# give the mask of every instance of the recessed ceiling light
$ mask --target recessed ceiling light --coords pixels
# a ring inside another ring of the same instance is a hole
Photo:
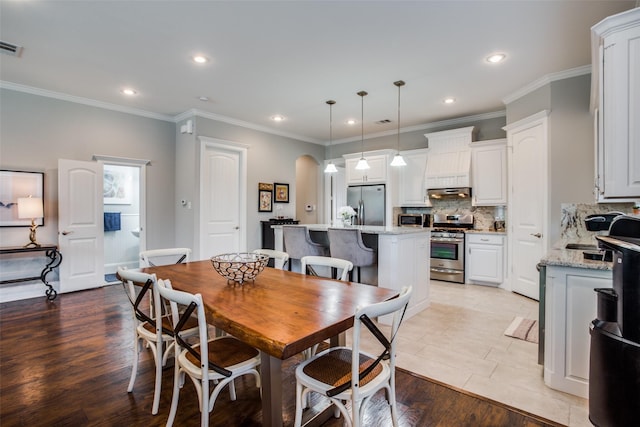
[[[506,54],[502,53],[496,53],[492,54],[486,58],[486,61],[490,63],[497,63],[501,62],[506,59]]]
[[[125,88],[121,90],[122,93],[128,96],[133,96],[137,94],[137,93],[134,89],[130,88]]]
[[[356,124],[356,120],[354,119],[349,119],[345,122],[347,123],[345,124],[352,125]]]
[[[206,56],[199,55],[195,55],[197,56],[193,56],[193,61],[200,64],[204,64],[204,63],[208,62],[208,58],[204,57]]]
[[[208,102],[209,100],[209,98],[205,96],[202,96],[198,97],[199,100],[204,102]]]
[[[452,104],[456,102],[456,99],[452,97],[447,97],[449,98],[445,98],[443,101],[444,104]]]
[[[275,115],[271,117],[271,121],[272,120],[276,122],[280,122],[285,120],[285,117],[281,115]]]

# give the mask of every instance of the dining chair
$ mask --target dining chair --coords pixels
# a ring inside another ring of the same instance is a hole
[[[350,272],[353,268],[353,264],[349,261],[342,259],[332,257],[316,256],[306,256],[301,259],[301,271],[306,274],[318,275],[316,269],[313,268],[314,266],[319,267],[329,267],[333,270],[336,269],[340,271],[340,275],[339,280],[346,281]]]
[[[318,243],[312,241],[307,227],[299,226],[283,225],[282,227],[285,250],[289,255],[290,259],[300,259],[305,256],[328,256],[329,254],[328,248]],[[289,271],[291,271],[291,261],[289,261]]]
[[[360,229],[342,228],[329,228],[327,232],[329,240],[331,256],[351,261],[357,269],[357,282],[361,281],[361,267],[375,265],[377,262],[377,251],[366,246],[363,241]]]
[[[166,426],[171,427],[175,419],[179,398],[180,389],[184,383],[185,374],[189,376],[196,388],[201,416],[201,426],[208,426],[210,413],[213,409],[217,396],[228,383],[232,401],[237,399],[233,382],[238,377],[249,374],[254,376],[258,389],[261,385],[261,378],[257,369],[260,364],[260,351],[229,335],[212,338],[208,338],[204,305],[200,294],[192,294],[172,289],[170,281],[159,279],[156,283],[159,295],[170,302],[173,324],[173,336],[175,344],[175,364],[173,393],[171,407]],[[187,323],[195,311],[199,330],[197,342],[192,345],[186,341],[183,330],[185,321]],[[210,381],[215,385],[210,393]],[[179,306],[185,308],[184,312],[179,311]],[[208,351],[201,351],[204,347]]]
[[[150,267],[164,265],[185,263],[190,261],[191,254],[192,252],[190,248],[165,248],[163,249],[157,249],[142,251],[139,253],[140,263],[140,267]]]
[[[406,287],[401,290],[399,297],[387,301],[356,308],[353,329],[352,347],[333,347],[319,353],[313,357],[300,363],[296,369],[296,401],[295,426],[301,426],[303,410],[307,406],[309,393],[316,392],[328,398],[331,403],[336,406],[349,426],[358,427],[362,425],[363,415],[371,397],[383,388],[390,406],[393,426],[398,427],[398,421],[395,391],[396,336],[403,319],[412,291],[412,287]],[[368,329],[383,348],[379,357],[361,351],[361,334]],[[390,331],[386,334],[371,320],[375,317],[393,313],[393,321]],[[351,411],[346,407],[345,401],[351,401]]]
[[[289,260],[289,254],[285,252],[271,249],[255,249],[253,253],[266,255],[270,258],[274,260],[274,268],[282,270]]]
[[[159,294],[154,285],[157,280],[157,276],[118,267],[117,272],[122,282],[133,309],[134,335],[134,355],[131,376],[127,390],[130,394],[133,390],[137,374],[139,354],[141,345],[145,344],[152,350],[155,367],[155,377],[154,396],[152,408],[152,415],[158,414],[161,389],[162,369],[166,364],[170,352],[174,350],[173,329],[169,313],[161,312],[164,306],[161,302]],[[192,336],[197,334],[197,319],[192,319],[184,327],[184,336]],[[145,309],[142,303],[148,290],[151,289],[150,297],[154,300],[154,304]],[[152,315],[150,311],[152,306],[156,312]]]

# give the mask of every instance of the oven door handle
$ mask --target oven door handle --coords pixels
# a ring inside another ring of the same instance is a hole
[[[452,274],[462,274],[462,271],[460,270],[448,269],[444,268],[432,267],[429,269],[434,272]]]
[[[464,239],[456,238],[444,238],[432,237],[430,240],[433,242],[440,242],[459,243],[463,243],[464,241]]]

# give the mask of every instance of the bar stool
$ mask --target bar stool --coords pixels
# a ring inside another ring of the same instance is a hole
[[[344,259],[350,261],[357,269],[357,282],[360,282],[361,276],[361,267],[370,266],[377,264],[377,251],[364,245],[360,229],[342,228],[328,228],[328,234],[330,245],[330,252],[332,257]]]
[[[307,227],[301,226],[292,226],[282,225],[285,250],[289,255],[290,259],[297,259],[299,260],[306,256],[328,256],[329,254],[328,248],[312,241]],[[291,262],[289,262],[289,271],[291,271]]]

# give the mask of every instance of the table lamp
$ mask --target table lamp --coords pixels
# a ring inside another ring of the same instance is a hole
[[[18,217],[21,219],[32,219],[30,230],[30,243],[29,243],[23,247],[38,247],[42,246],[36,241],[36,231],[37,225],[35,219],[43,217],[43,202],[42,198],[29,196],[25,198],[18,198],[17,205],[18,203]]]

